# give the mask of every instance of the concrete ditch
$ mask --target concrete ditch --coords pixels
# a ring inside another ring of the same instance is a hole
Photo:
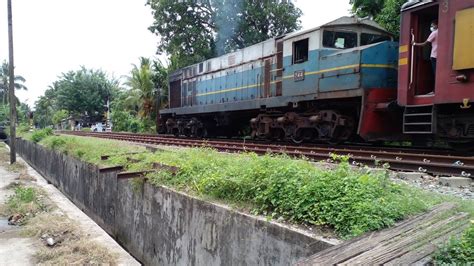
[[[129,251],[136,258],[147,265],[290,265],[301,259],[330,247],[336,243],[253,216],[237,212],[227,207],[199,199],[165,187],[157,187],[145,182],[138,190],[133,188],[128,179],[118,179],[117,175],[122,170],[116,167],[100,169],[98,166],[86,163],[61,153],[47,149],[33,142],[19,139],[17,151],[24,159],[50,182],[61,190],[64,194]]]

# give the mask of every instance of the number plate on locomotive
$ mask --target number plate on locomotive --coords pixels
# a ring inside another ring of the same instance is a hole
[[[298,70],[300,71],[295,71],[294,74],[294,81],[303,81],[305,78],[305,70]]]

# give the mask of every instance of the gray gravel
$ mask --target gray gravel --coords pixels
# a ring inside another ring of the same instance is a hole
[[[392,178],[395,182],[401,182],[426,190],[446,195],[458,197],[464,199],[474,200],[474,181],[470,186],[466,187],[450,187],[440,184],[439,177],[432,176],[423,174],[421,178],[416,179],[412,180],[405,180],[398,178],[395,173]]]

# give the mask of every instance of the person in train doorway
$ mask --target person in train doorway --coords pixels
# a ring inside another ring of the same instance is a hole
[[[435,20],[431,22],[431,26],[430,27],[431,33],[425,42],[421,43],[418,43],[414,42],[413,45],[416,46],[426,46],[429,42],[431,45],[431,52],[430,57],[433,74],[434,77],[436,77],[437,54],[438,44],[438,22],[439,21]],[[430,94],[434,94],[434,90],[433,92],[430,92]]]

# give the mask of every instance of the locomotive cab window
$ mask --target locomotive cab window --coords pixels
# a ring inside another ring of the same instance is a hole
[[[367,45],[385,41],[388,41],[392,39],[388,36],[380,35],[376,34],[362,33],[361,36],[361,46],[363,45]]]
[[[345,32],[329,31],[325,30],[323,34],[323,46],[326,47],[332,48],[343,49],[352,48],[357,46],[357,33],[351,32]]]
[[[304,63],[302,62],[308,61],[309,47],[309,39],[305,39],[303,40],[297,41],[293,43],[293,64]]]

